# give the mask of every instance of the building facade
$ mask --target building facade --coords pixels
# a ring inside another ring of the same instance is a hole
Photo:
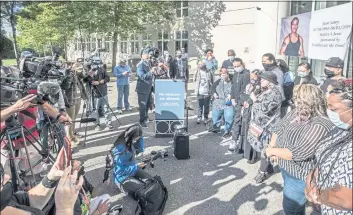
[[[282,56],[278,54],[282,18],[289,16],[322,9],[346,3],[351,1],[287,1],[269,2],[261,1],[255,2],[251,1],[233,2],[198,2],[184,1],[182,2],[177,2],[175,7],[175,17],[173,21],[156,26],[150,24],[146,24],[146,31],[141,34],[133,34],[128,38],[119,38],[118,47],[117,60],[122,59],[131,59],[130,63],[134,66],[140,58],[140,50],[148,44],[159,48],[162,54],[167,49],[173,56],[175,51],[184,48],[188,52],[190,65],[193,67],[197,64],[192,62],[193,60],[199,58],[205,48],[213,48],[214,54],[218,60],[220,65],[223,60],[227,59],[227,50],[234,49],[238,57],[242,58],[249,69],[262,68],[261,58],[264,53],[273,53],[276,57],[287,61],[291,71],[296,71],[297,67],[300,62],[310,62],[312,65],[314,76],[320,79],[324,78],[324,61],[305,58]],[[110,64],[112,57],[112,44],[111,37],[108,32],[106,35],[93,37],[84,41],[85,50],[93,50],[98,47],[104,50],[101,54],[104,61]],[[68,55],[70,60],[74,60],[78,57],[82,57],[82,49],[81,44],[77,38],[69,47]],[[350,45],[349,53],[345,60],[346,65],[344,69],[344,75],[352,77],[352,56],[351,51],[352,45]],[[216,21],[215,27],[211,26],[215,23],[211,21]],[[86,57],[91,52],[85,52]]]

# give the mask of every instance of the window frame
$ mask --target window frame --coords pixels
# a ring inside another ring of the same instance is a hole
[[[133,54],[139,54],[140,48],[140,44],[139,35],[135,33],[131,35],[130,36],[130,53]]]
[[[180,19],[181,18],[188,17],[188,10],[189,6],[188,3],[190,2],[186,1],[177,1],[176,3],[176,7],[175,11],[176,15],[176,18]],[[184,12],[185,8],[187,10],[187,14],[185,16]],[[178,11],[180,11],[180,16],[178,16]],[[184,6],[184,3],[187,3],[187,6]],[[180,6],[177,4],[180,3]]]
[[[119,48],[120,53],[123,54],[128,54],[128,39],[125,37],[120,37]]]
[[[148,32],[147,32],[143,34],[142,39],[142,47],[144,48],[148,45],[152,45],[153,40],[152,39],[152,35],[153,37],[152,33]],[[148,37],[145,37],[146,36]]]
[[[188,30],[184,29],[180,29],[180,30],[174,32],[175,49],[175,51],[180,50],[183,48],[185,48],[186,53],[188,50],[188,43],[189,39],[188,39],[189,34]],[[183,32],[187,32],[187,36],[188,35],[186,38],[183,38]],[[180,39],[177,38],[177,33],[180,32]],[[186,41],[186,47],[187,48],[183,47],[183,43],[185,43]],[[179,43],[179,47],[178,47],[177,43]]]
[[[169,32],[165,31],[164,32],[163,28],[161,32],[158,32],[157,46],[161,53],[163,53],[165,51],[169,51],[169,47],[170,37],[171,36]],[[165,49],[165,42],[166,44],[167,49]],[[166,37],[165,38],[165,33],[168,36]],[[159,47],[159,45],[161,42],[161,47]],[[161,33],[161,38],[159,37],[160,35]]]

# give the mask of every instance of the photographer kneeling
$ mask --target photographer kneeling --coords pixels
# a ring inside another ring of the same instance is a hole
[[[111,150],[114,161],[114,176],[115,182],[120,189],[124,192],[128,193],[129,195],[134,196],[135,191],[144,186],[144,182],[142,180],[151,178],[153,177],[143,170],[141,169],[147,164],[143,163],[137,163],[135,159],[135,155],[139,153],[144,151],[144,138],[142,134],[142,127],[138,124],[134,124],[128,128],[118,136],[117,140],[114,142],[114,146]]]

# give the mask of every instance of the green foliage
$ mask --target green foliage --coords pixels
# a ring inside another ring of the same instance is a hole
[[[2,62],[4,66],[11,66],[16,65],[16,59],[3,59]]]

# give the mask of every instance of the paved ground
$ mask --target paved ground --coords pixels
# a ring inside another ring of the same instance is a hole
[[[204,125],[196,125],[195,111],[189,111],[189,130],[192,135],[190,139],[190,160],[178,160],[172,156],[171,138],[155,138],[153,131],[153,122],[149,122],[149,128],[144,131],[146,139],[146,156],[150,151],[165,148],[170,151],[168,160],[156,160],[154,169],[148,169],[151,175],[160,175],[169,191],[169,197],[164,214],[173,215],[248,215],[252,214],[259,215],[277,215],[282,214],[281,206],[282,196],[282,180],[280,174],[275,174],[264,183],[259,185],[254,183],[253,179],[257,173],[259,163],[250,165],[239,155],[230,154],[227,150],[229,143],[225,142],[220,135],[208,133]],[[113,131],[104,130],[99,132],[94,130],[92,125],[88,125],[87,147],[79,146],[74,149],[74,157],[84,162],[87,178],[95,185],[102,181],[105,168],[105,156],[119,132],[131,124],[138,121],[138,114],[136,108],[131,112],[124,112],[119,118],[123,125]],[[113,204],[123,204],[124,208],[122,215],[133,215],[137,204],[130,198],[121,193],[112,182],[107,192],[113,197]],[[110,83],[110,92],[109,96],[111,107],[116,110],[116,92],[115,83]],[[135,83],[131,83],[131,104],[137,107],[135,88]],[[189,99],[195,108],[195,97],[189,93]],[[308,214],[313,214],[310,208],[308,208]],[[188,89],[192,89],[192,83]]]

